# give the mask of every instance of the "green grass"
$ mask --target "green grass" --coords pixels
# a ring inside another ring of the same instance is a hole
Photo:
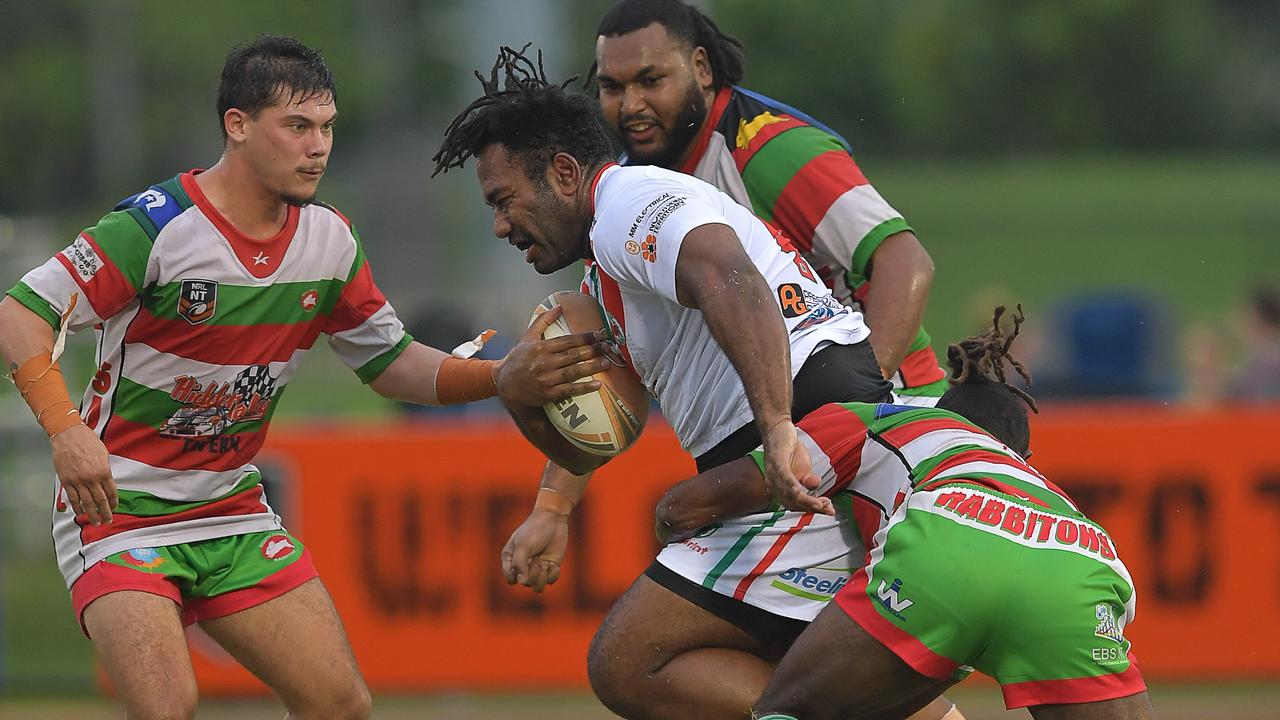
[[[990,301],[1022,301],[1033,318],[1067,295],[1118,286],[1142,288],[1167,304],[1178,316],[1213,321],[1238,303],[1258,279],[1280,280],[1280,244],[1273,242],[1280,219],[1278,158],[1109,157],[1031,158],[985,162],[879,163],[864,158],[869,175],[884,197],[908,218],[936,262],[937,271],[926,320],[937,347],[974,330],[974,322],[988,315]]]

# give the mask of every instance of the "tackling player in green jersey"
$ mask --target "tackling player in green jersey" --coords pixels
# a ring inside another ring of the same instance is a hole
[[[1000,682],[1007,708],[1029,707],[1035,718],[1108,719],[1155,717],[1124,630],[1135,613],[1137,593],[1107,531],[1083,515],[1067,495],[1027,464],[1029,436],[1024,392],[1004,383],[1004,360],[1026,374],[1006,353],[1014,335],[1005,337],[999,326],[1000,308],[991,332],[950,347],[951,387],[936,409],[854,403],[827,405],[798,423],[821,483],[814,492],[854,506],[853,522],[869,548],[866,562],[787,652],[757,707],[759,718],[905,717],[976,668]],[[764,459],[759,452],[676,485],[659,504],[658,532],[666,541],[699,536],[701,526],[757,510],[769,501],[757,465]],[[817,589],[818,574],[782,568],[754,579]]]

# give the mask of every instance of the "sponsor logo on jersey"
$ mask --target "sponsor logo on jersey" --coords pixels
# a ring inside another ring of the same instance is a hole
[[[81,280],[86,283],[91,281],[104,264],[90,243],[84,236],[79,236],[71,245],[64,249],[61,253],[70,263]]]
[[[126,562],[137,567],[152,569],[160,566],[165,563],[165,558],[159,554],[155,548],[136,548],[127,551],[121,554],[121,558]]]
[[[901,596],[903,581],[899,578],[895,578],[891,584],[887,585],[882,579],[876,593],[879,602],[886,610],[899,619],[906,620],[901,613],[913,605],[913,601]]]
[[[798,568],[794,567],[788,569],[779,575],[772,585],[777,588],[796,595],[795,589],[803,592],[802,598],[811,595],[821,595],[823,600],[828,600],[848,583],[848,572],[842,572],[824,571],[820,568]]]
[[[160,430],[162,436],[188,439],[183,450],[205,451],[217,453],[239,450],[239,437],[232,437],[192,443],[191,438],[212,438],[221,434],[234,424],[262,419],[269,410],[277,379],[271,375],[267,365],[246,366],[232,381],[203,383],[189,375],[175,377],[170,398],[183,405],[166,420]]]
[[[656,262],[656,237],[652,234],[648,234],[641,246],[641,254],[644,260],[651,263]]]
[[[964,490],[940,491],[932,506],[967,520],[966,525],[993,532],[999,531],[1014,536],[1021,536],[1024,540],[1050,547],[1078,547],[1086,552],[1108,560],[1116,560],[1116,554],[1109,537],[1096,526],[1090,523],[1035,510],[1016,503],[1006,502],[983,493]]]
[[[302,294],[299,301],[300,305],[305,311],[310,312],[314,310],[318,302],[318,291],[314,289],[310,289]]]
[[[203,323],[213,317],[216,309],[218,282],[200,279],[183,279],[181,283],[177,309],[177,313],[191,324],[196,325]]]
[[[640,246],[634,239],[629,239],[624,244],[624,248],[627,253],[632,255],[636,255],[640,253]]]
[[[671,193],[664,193],[648,203],[637,216],[629,228],[628,235],[629,238],[634,238],[639,228],[639,225],[643,222],[645,217],[656,207],[663,202],[672,198]],[[638,251],[631,254],[637,254]]]
[[[1095,608],[1095,618],[1098,622],[1095,628],[1095,636],[1108,639],[1120,645],[1124,645],[1123,628],[1122,621],[1118,618],[1112,606],[1106,603],[1098,603]]]
[[[142,192],[135,196],[127,204],[135,205],[142,204],[146,210],[152,210],[160,208],[166,205],[167,201],[167,196],[153,188]]]
[[[784,317],[793,318],[803,316],[809,312],[809,307],[805,300],[805,294],[802,287],[796,283],[787,283],[777,287],[777,294]]]
[[[263,557],[269,560],[278,561],[286,557],[295,551],[295,546],[291,540],[286,536],[282,534],[278,534],[267,537],[260,545],[260,549]]]
[[[667,199],[654,214],[650,221],[648,232],[651,235],[656,236],[667,219],[688,202],[688,198],[682,196],[678,196]]]

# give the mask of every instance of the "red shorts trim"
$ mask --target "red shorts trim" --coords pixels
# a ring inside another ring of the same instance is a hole
[[[90,637],[83,616],[84,610],[94,601],[108,594],[121,591],[137,591],[156,595],[170,599],[181,608],[182,604],[181,594],[176,584],[163,575],[127,568],[104,561],[98,561],[76,580],[71,589],[73,607],[76,617],[85,636]]]
[[[318,575],[309,551],[304,548],[302,555],[296,561],[264,578],[256,585],[207,598],[183,597],[177,585],[165,575],[145,572],[102,561],[94,564],[72,585],[71,592],[74,612],[85,636],[90,637],[83,618],[84,610],[94,601],[108,594],[121,591],[139,591],[167,598],[179,606],[183,625],[226,616],[258,605],[287,593]]]
[[[848,584],[837,593],[835,601],[857,624],[921,675],[935,679],[949,679],[960,664],[934,652],[917,639],[880,615],[867,595],[868,576],[865,567],[857,570]]]
[[[1128,654],[1129,668],[1122,673],[1079,678],[1020,682],[1001,685],[1007,709],[1050,704],[1071,704],[1103,701],[1130,696],[1146,690],[1146,685],[1139,671],[1134,654],[1130,650]]]
[[[210,597],[185,597],[182,612],[182,622],[186,625],[230,615],[274,599],[294,589],[313,578],[319,576],[308,550],[304,549],[301,557],[289,565],[263,579],[256,585]]]

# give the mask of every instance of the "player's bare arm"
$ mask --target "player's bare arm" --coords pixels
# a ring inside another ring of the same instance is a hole
[[[675,269],[677,298],[682,305],[700,310],[714,338],[739,374],[763,441],[767,459],[766,479],[771,490],[787,508],[822,512],[822,503],[807,494],[803,480],[816,488],[818,479],[812,476],[808,456],[797,440],[790,414],[792,395],[789,343],[786,328],[770,289],[729,226],[713,223],[694,228],[684,238]]]
[[[666,544],[686,539],[701,528],[726,517],[739,517],[764,510],[770,504],[770,497],[764,482],[764,477],[757,464],[751,458],[743,457],[687,479],[670,488],[659,501],[655,510],[655,533],[659,542]]]
[[[870,282],[863,317],[872,331],[871,341],[876,357],[886,377],[893,376],[907,353],[922,324],[934,273],[934,263],[913,232],[905,231],[887,237],[871,256],[868,268]]]
[[[508,540],[501,554],[503,572],[508,584],[522,584],[538,592],[558,580],[567,545],[569,515],[584,493],[591,474],[575,475],[552,463],[548,463],[543,475],[533,510]]]
[[[77,418],[66,429],[55,429],[50,438],[54,468],[66,493],[71,508],[78,515],[84,514],[93,525],[111,524],[113,510],[118,502],[115,484],[109,467],[107,450],[95,433]],[[50,354],[53,346],[53,331],[45,320],[11,297],[6,296],[0,303],[0,353],[4,356],[10,373],[17,379],[19,369]],[[69,395],[59,373],[50,391],[57,394],[57,402],[70,404]]]
[[[369,384],[374,391],[387,398],[426,405],[441,405],[490,397],[496,394],[510,405],[539,407],[545,403],[598,389],[599,381],[574,382],[608,367],[608,360],[603,357],[598,333],[582,333],[545,340],[541,340],[541,333],[562,311],[554,308],[535,320],[521,340],[502,360],[492,361],[453,358],[449,353],[414,342]]]

